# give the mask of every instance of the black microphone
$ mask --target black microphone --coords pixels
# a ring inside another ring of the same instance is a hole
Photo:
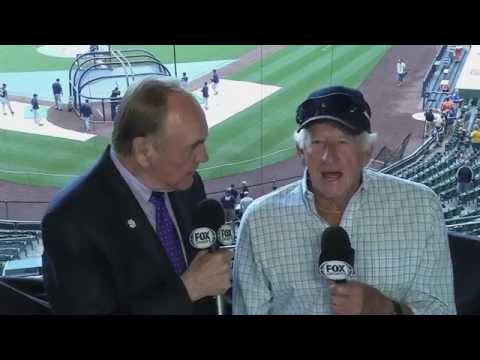
[[[214,250],[218,247],[217,238],[217,232],[221,226],[225,223],[225,214],[222,206],[216,199],[204,199],[195,206],[192,213],[192,221],[194,230],[191,233],[189,239],[192,246],[198,249],[209,249]]]
[[[225,214],[222,205],[216,199],[204,199],[195,206],[192,213],[193,226],[194,228],[189,237],[190,244],[197,249],[209,249],[209,251],[215,251],[218,247],[217,233],[225,222]],[[216,297],[217,313],[219,315],[224,315],[224,303],[222,295],[217,295]]]
[[[330,226],[325,229],[322,235],[321,242],[321,252],[319,260],[319,269],[322,275],[328,279],[338,283],[344,283],[353,272],[354,266],[354,249],[351,248],[349,237],[346,231],[340,226]]]

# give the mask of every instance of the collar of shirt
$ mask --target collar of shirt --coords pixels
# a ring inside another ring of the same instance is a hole
[[[153,190],[144,185],[140,180],[130,173],[130,172],[120,161],[117,155],[111,146],[110,152],[110,156],[114,164],[120,173],[123,178],[127,183],[130,189],[144,201],[148,202],[152,194]],[[163,189],[159,189],[158,191],[168,193],[166,192],[171,192]]]
[[[130,172],[120,161],[112,147],[110,150],[110,156],[115,166],[118,170],[132,192],[153,228],[156,230],[155,211],[155,206],[149,201],[153,191],[142,183],[139,179],[134,176]],[[170,215],[174,224],[181,239],[181,235],[170,200],[169,196],[165,196],[165,202]],[[160,190],[165,193],[167,192]]]
[[[130,172],[120,161],[112,146],[110,150],[110,155],[113,162],[115,166],[134,194],[139,197],[144,201],[148,202],[152,194],[152,190],[147,187],[139,180],[133,175]]]
[[[153,191],[145,185],[128,170],[120,161],[112,147],[110,150],[110,156],[115,166],[118,170],[132,192],[134,196],[143,210],[153,228],[156,230],[155,211],[155,206],[149,201]],[[172,207],[169,196],[165,196],[165,202],[170,215],[174,223],[177,228],[177,232],[180,233]],[[168,193],[160,189],[161,192]]]
[[[314,193],[309,189],[309,179],[310,177],[308,172],[308,168],[306,168],[301,183],[302,199],[305,205],[310,212],[314,214],[317,214],[315,207],[314,197]],[[347,208],[348,208],[352,198],[356,198],[366,191],[369,186],[369,171],[363,167],[362,174],[362,181],[358,190],[357,190],[349,201]],[[345,210],[344,214],[346,212],[346,208]]]

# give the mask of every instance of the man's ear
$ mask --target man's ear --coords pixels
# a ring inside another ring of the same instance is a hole
[[[143,168],[148,167],[150,163],[150,154],[153,149],[151,142],[147,141],[145,137],[135,137],[132,142],[132,153],[133,157],[138,164]]]

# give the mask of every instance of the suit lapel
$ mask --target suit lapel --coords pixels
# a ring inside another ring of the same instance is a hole
[[[119,223],[119,226],[125,230],[124,234],[128,241],[134,242],[138,245],[144,247],[149,254],[153,257],[157,257],[160,263],[165,264],[170,264],[168,257],[155,232],[143,210],[125,181],[113,163],[109,155],[110,149],[109,145],[100,161],[99,166],[103,172],[104,188],[111,193],[112,202],[116,202],[113,208],[113,212],[117,215],[112,222]],[[169,265],[168,266],[173,273],[173,267]]]
[[[128,232],[135,235],[133,241],[141,241],[155,253],[161,256],[163,261],[169,262],[168,258],[149,221],[127,184],[113,163],[110,157],[110,144],[100,160],[98,165],[102,172],[105,188],[112,193],[112,201],[118,201],[114,209],[119,215],[118,219]],[[190,246],[189,239],[190,231],[192,230],[191,203],[190,199],[191,195],[191,191],[187,190],[185,191],[176,191],[168,194],[171,204],[182,238],[188,261],[189,264],[198,250]],[[128,223],[132,219],[135,223],[135,229],[130,228]],[[204,197],[204,192],[201,190],[200,198]]]

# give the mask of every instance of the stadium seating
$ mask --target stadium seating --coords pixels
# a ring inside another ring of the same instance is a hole
[[[462,120],[461,114],[459,114],[459,120],[455,125],[453,132],[444,142],[444,147],[436,147],[434,143],[426,144],[423,153],[402,166],[397,165],[383,172],[426,185],[439,195],[443,205],[445,219],[460,219],[480,213],[477,207],[477,200],[480,196],[480,160],[470,145],[470,130],[463,136],[459,125]],[[470,161],[474,174],[474,188],[458,196],[456,188],[457,183],[456,176],[457,170],[466,160]],[[471,129],[477,120],[478,110],[478,99],[466,99],[464,115],[470,114],[468,122],[463,122],[462,126],[466,129]],[[477,228],[466,228],[464,233],[477,235]],[[462,231],[462,226],[455,226],[456,231]]]
[[[444,52],[441,60],[435,64],[436,67],[435,76],[431,79],[426,87],[426,91],[429,95],[425,102],[429,103],[428,108],[439,108],[443,99],[449,95],[448,92],[442,91],[441,86],[442,81],[448,81],[449,91],[453,90],[454,85],[457,81],[464,63],[465,57],[459,62],[452,62],[448,52]]]
[[[478,282],[478,275],[480,271],[480,201],[476,204],[480,196],[480,159],[470,146],[470,133],[475,123],[478,123],[480,117],[478,99],[464,99],[463,105],[457,113],[458,119],[453,132],[444,142],[444,146],[436,147],[432,141],[426,142],[416,156],[412,156],[406,161],[402,161],[387,168],[383,172],[429,186],[438,194],[441,200],[446,224],[449,231],[449,242],[453,266],[456,303],[458,314],[480,314],[480,286]],[[450,84],[454,84],[461,68],[461,63],[450,63],[446,62],[436,65],[440,67],[437,78],[431,80],[429,89],[430,97],[428,101],[430,107],[439,108],[441,102],[447,95],[435,90],[444,78],[450,79]],[[473,189],[458,195],[456,187],[456,172],[465,160],[470,161],[474,174]],[[459,122],[466,131],[463,135],[459,128]],[[449,71],[441,72],[448,67]]]

